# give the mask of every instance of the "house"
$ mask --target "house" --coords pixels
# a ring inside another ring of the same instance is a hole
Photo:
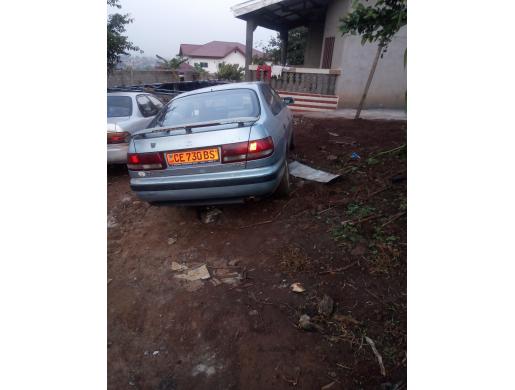
[[[358,106],[377,51],[377,44],[361,44],[361,37],[349,35],[343,36],[339,30],[340,19],[352,10],[353,0],[250,0],[231,7],[235,17],[246,21],[246,45],[251,47],[253,42],[253,31],[259,26],[278,31],[282,37],[281,65],[286,65],[286,53],[288,30],[302,26],[307,27],[308,32],[303,65],[292,68],[285,67],[282,71],[282,76],[272,80],[272,86],[279,90],[308,94],[323,95],[334,98],[338,107],[354,108]],[[404,108],[406,103],[405,99],[406,87],[406,70],[404,64],[404,55],[406,48],[406,25],[394,37],[387,50],[380,59],[366,99],[365,108]],[[255,67],[250,64],[251,53],[246,51],[246,80],[255,79]],[[304,110],[309,111],[317,110],[317,103],[305,104]],[[361,0],[366,5],[371,4]]]
[[[228,64],[238,64],[242,69],[245,65],[245,58],[246,48],[243,44],[235,42],[213,41],[202,45],[194,44],[181,44],[180,46],[179,55],[188,59],[187,63],[194,67],[197,63],[210,73],[216,73],[218,69],[218,64],[224,62]],[[251,57],[263,57],[263,52],[252,48]]]

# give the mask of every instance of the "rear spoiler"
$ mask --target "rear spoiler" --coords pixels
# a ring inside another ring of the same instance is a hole
[[[169,127],[157,127],[148,129],[144,129],[133,133],[133,138],[136,136],[141,136],[152,133],[157,132],[168,132],[176,130],[185,130],[187,134],[190,133],[192,128],[204,127],[222,125],[237,123],[241,127],[253,123],[259,119],[259,117],[237,117],[239,118],[234,118],[212,121],[197,122],[185,124]]]

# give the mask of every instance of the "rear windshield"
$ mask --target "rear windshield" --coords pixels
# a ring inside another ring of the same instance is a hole
[[[157,120],[155,126],[166,127],[198,122],[214,121],[244,117],[257,117],[259,114],[259,105],[256,93],[249,89],[235,89],[231,90],[227,90],[203,93],[197,94],[174,100]]]
[[[127,96],[107,96],[107,118],[113,117],[117,117],[132,116],[132,101],[131,97]]]

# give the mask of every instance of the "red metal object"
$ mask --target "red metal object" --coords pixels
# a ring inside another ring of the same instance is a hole
[[[258,65],[257,67],[256,74],[256,78],[257,80],[261,80],[261,75],[263,75],[263,81],[270,81],[271,79],[271,66],[264,64],[262,65]]]

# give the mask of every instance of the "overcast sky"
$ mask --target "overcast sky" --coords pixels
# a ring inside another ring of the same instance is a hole
[[[120,0],[121,10],[113,9],[108,7],[108,13],[130,13],[134,19],[133,23],[127,26],[127,34],[130,40],[144,51],[143,56],[155,57],[156,53],[169,59],[178,53],[180,43],[203,44],[214,40],[239,42],[245,44],[245,22],[234,17],[229,7],[242,2],[241,0]],[[258,27],[254,33],[254,48],[258,47],[259,42],[267,43],[270,37],[276,35],[275,31]]]

